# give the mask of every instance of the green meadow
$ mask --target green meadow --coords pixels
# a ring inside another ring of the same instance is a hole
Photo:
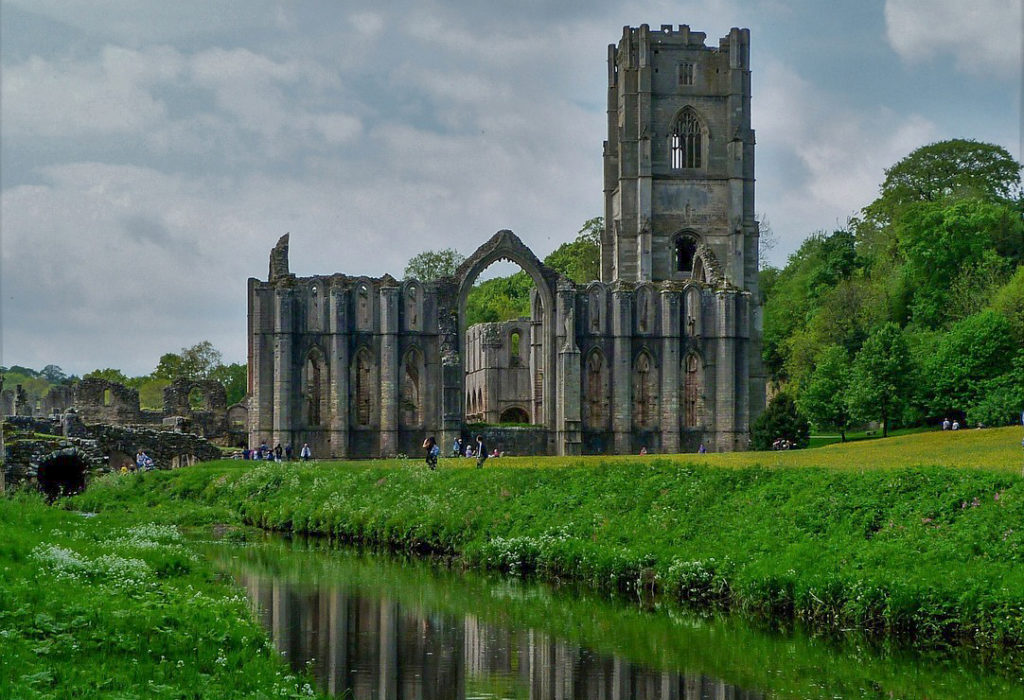
[[[478,471],[473,460],[443,460],[435,473],[416,460],[292,463],[215,462],[184,470],[103,479],[78,498],[77,507],[102,512],[147,508],[162,518],[203,510],[235,516],[246,524],[270,530],[319,535],[405,550],[458,556],[470,565],[508,572],[577,581],[596,587],[657,593],[697,606],[726,608],[777,620],[799,620],[817,628],[863,630],[924,645],[968,643],[1000,650],[1019,650],[1024,641],[1024,493],[1018,463],[1023,457],[1014,429],[921,434],[807,451],[663,457],[497,458]]]
[[[860,634],[922,649],[970,649],[1011,669],[1024,657],[1024,488],[1019,429],[924,433],[795,452],[631,457],[497,458],[478,471],[473,460],[443,460],[435,473],[418,460],[273,464],[225,460],[182,469],[98,478],[79,496],[52,507],[25,491],[0,500],[0,697],[125,697],[302,697],[316,692],[308,679],[291,675],[256,622],[241,592],[181,536],[182,529],[223,524],[321,536],[415,553],[441,554],[462,566],[559,581],[707,610],[722,609],[784,627],[791,623],[816,631]]]

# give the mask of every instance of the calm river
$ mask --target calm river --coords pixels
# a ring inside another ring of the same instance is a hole
[[[644,606],[595,594],[452,569],[428,561],[370,554],[317,541],[293,541],[271,538],[264,542],[210,543],[207,553],[243,586],[276,646],[295,669],[311,668],[322,690],[358,700],[488,698],[654,700],[800,698],[1024,698],[1024,684],[1018,671],[984,668],[976,655],[953,658],[881,649],[859,641],[837,643],[795,632],[769,634],[729,617],[704,617],[659,604]]]

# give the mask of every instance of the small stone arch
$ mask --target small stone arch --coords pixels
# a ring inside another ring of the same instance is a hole
[[[660,422],[659,407],[659,388],[660,384],[658,368],[653,356],[646,348],[642,348],[637,354],[633,364],[632,379],[632,416],[634,430],[648,430],[657,428]]]
[[[530,424],[529,412],[524,408],[520,406],[512,406],[504,409],[501,413],[499,419],[499,423],[511,423]]]
[[[353,389],[350,393],[352,403],[350,413],[353,426],[359,428],[368,428],[375,425],[379,398],[379,388],[377,366],[370,351],[365,346],[361,346],[353,357],[351,365],[350,385]]]
[[[317,346],[313,346],[308,350],[302,370],[301,392],[303,403],[303,416],[305,425],[310,428],[319,428],[329,423],[330,399],[330,383],[329,368],[323,351]]]
[[[683,316],[685,335],[690,338],[694,338],[698,336],[702,335],[702,293],[701,286],[696,283],[688,283],[684,286],[683,293]]]
[[[89,460],[87,455],[76,448],[72,447],[58,450],[50,453],[40,459],[36,472],[36,477],[39,490],[46,494],[47,498],[51,501],[59,497],[74,495],[84,490],[86,486],[86,478],[89,467]]]
[[[425,417],[424,402],[425,363],[423,354],[418,347],[413,346],[407,350],[403,356],[399,370],[400,374],[400,395],[399,399],[400,411],[399,415],[400,427],[407,428],[423,427]]]
[[[656,316],[654,288],[652,284],[645,282],[637,285],[635,289],[634,296],[636,307],[635,315],[637,332],[643,335],[653,334],[655,328]]]
[[[703,359],[695,349],[685,355],[682,362],[681,375],[683,384],[682,389],[682,421],[684,429],[701,429],[704,424],[704,385],[705,365]]]
[[[416,332],[423,330],[423,301],[424,291],[422,285],[416,280],[405,280],[401,288],[401,297],[403,309],[403,322],[406,330]]]
[[[353,310],[356,330],[366,332],[372,331],[374,326],[375,300],[375,288],[372,279],[361,277],[354,280],[352,296]]]
[[[586,287],[585,332],[595,335],[601,335],[606,325],[607,295],[607,287],[603,282],[593,281]]]
[[[607,430],[611,414],[610,377],[610,370],[604,354],[600,348],[594,347],[587,352],[584,357],[582,379],[582,420],[584,428],[590,430]]]

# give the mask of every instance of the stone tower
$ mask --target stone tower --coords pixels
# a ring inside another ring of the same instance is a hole
[[[758,227],[754,217],[754,133],[751,127],[749,51],[749,30],[735,28],[714,47],[705,46],[705,33],[691,31],[687,25],[662,25],[660,32],[643,25],[638,28],[626,27],[617,46],[609,45],[608,136],[604,151],[606,233],[602,248],[602,280],[649,281],[700,279],[710,258],[701,249],[711,251],[729,285],[757,294]]]

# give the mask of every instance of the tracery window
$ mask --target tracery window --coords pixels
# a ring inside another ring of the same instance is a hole
[[[688,108],[682,111],[673,128],[671,139],[671,169],[702,168],[703,127],[695,112]]]

